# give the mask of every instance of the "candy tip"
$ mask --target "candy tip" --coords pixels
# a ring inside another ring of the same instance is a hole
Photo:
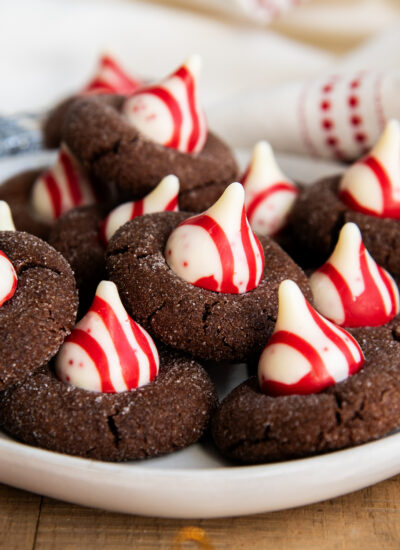
[[[274,151],[270,143],[266,140],[262,140],[255,145],[253,151],[250,166],[256,170],[260,170],[263,175],[263,178],[267,178],[272,176],[277,179],[282,179],[290,181],[285,174],[284,175],[277,162]]]
[[[378,141],[373,149],[378,152],[382,148],[390,147],[390,143],[396,147],[400,139],[400,123],[398,119],[393,118],[388,121]]]
[[[197,77],[200,73],[202,68],[202,57],[198,54],[192,54],[186,61],[184,64],[189,70],[189,71]]]
[[[253,153],[258,155],[261,154],[272,154],[272,149],[271,145],[268,141],[264,140],[260,140],[262,141],[257,142],[255,146],[254,145]]]
[[[398,119],[394,118],[388,120],[386,127],[398,131],[396,132],[400,132],[400,122]]]
[[[279,301],[288,299],[292,299],[302,293],[298,285],[294,281],[290,279],[286,279],[280,283],[278,293],[279,297]]]
[[[116,294],[119,296],[118,290],[116,285],[112,281],[106,280],[101,280],[96,289],[95,295],[98,296],[103,296],[112,294]]]
[[[358,226],[353,222],[347,222],[347,223],[343,225],[342,230],[341,228],[339,237],[354,237],[361,238],[361,232]]]
[[[231,199],[233,201],[243,201],[244,203],[245,193],[244,188],[242,184],[239,182],[233,182],[226,188],[221,198],[227,199]]]
[[[172,191],[176,190],[176,195],[179,191],[180,184],[179,179],[176,175],[170,174],[169,174],[162,179],[159,185],[164,187],[168,187]]]
[[[294,288],[299,288],[297,284],[291,279],[286,279],[282,281],[279,286],[279,289],[284,289],[289,288],[287,289]]]
[[[15,230],[15,226],[14,224],[11,210],[7,202],[3,200],[0,200],[0,230],[4,230],[7,231],[11,230]]]

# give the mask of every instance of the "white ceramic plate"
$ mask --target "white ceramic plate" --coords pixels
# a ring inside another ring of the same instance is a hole
[[[351,492],[383,480],[400,472],[400,433],[355,448],[311,458],[266,465],[241,467],[231,466],[218,455],[211,445],[199,444],[168,456],[141,462],[116,464],[72,457],[31,447],[17,442],[0,433],[0,481],[27,490],[83,505],[129,513],[163,517],[190,518],[208,518],[249,514],[282,509],[311,503]],[[279,160],[282,167],[290,176],[301,181],[310,181],[322,175],[336,173],[341,167],[331,163],[311,161],[290,156],[281,156]],[[0,181],[18,171],[42,165],[54,158],[52,154],[41,153],[0,161]],[[231,367],[215,369],[211,373],[222,396],[247,377],[245,365],[236,365]],[[239,152],[240,159],[244,161],[249,154]]]

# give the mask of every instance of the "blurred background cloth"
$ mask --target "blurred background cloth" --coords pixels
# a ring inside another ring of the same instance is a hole
[[[339,148],[327,147],[314,151],[304,142],[300,129],[294,130],[291,124],[297,115],[292,115],[306,86],[313,87],[335,75],[344,73],[343,82],[349,82],[362,71],[390,72],[390,90],[398,90],[399,81],[392,74],[400,64],[400,3],[393,0],[160,0],[156,2],[108,0],[0,0],[0,114],[9,116],[19,112],[42,113],[61,99],[82,88],[92,75],[100,54],[106,50],[114,55],[129,72],[148,78],[159,78],[174,70],[190,53],[197,52],[202,55],[204,62],[200,93],[212,126],[234,146],[251,147],[257,139],[266,138],[278,149],[294,152],[338,157]],[[384,117],[400,114],[398,92],[389,101]],[[376,123],[372,132],[368,132],[368,140],[379,129]]]
[[[270,25],[271,29],[295,39],[337,52],[346,51],[393,22],[393,19],[399,16],[400,10],[399,0],[171,0],[158,0],[164,4],[173,4],[210,13],[219,14],[236,19],[247,20],[259,25]],[[303,9],[299,10],[292,9],[301,4]]]

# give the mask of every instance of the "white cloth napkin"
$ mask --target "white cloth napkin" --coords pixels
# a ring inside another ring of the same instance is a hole
[[[327,70],[322,71],[320,76],[308,79],[301,79],[280,85],[258,88],[246,93],[233,96],[228,100],[215,105],[209,110],[210,125],[237,147],[249,147],[260,139],[267,139],[276,150],[320,157],[350,160],[358,157],[371,147],[390,118],[400,118],[400,68],[400,23],[391,30],[387,31]]]
[[[349,160],[359,157],[369,149],[380,135],[387,121],[391,118],[400,118],[400,70],[384,71],[368,70],[345,71],[335,71],[325,76],[306,81],[300,81],[242,95],[213,108],[209,114],[211,126],[236,147],[249,147],[258,140],[267,139],[276,150],[319,157]]]

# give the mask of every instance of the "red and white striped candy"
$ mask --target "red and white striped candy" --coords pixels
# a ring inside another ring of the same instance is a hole
[[[109,393],[114,393],[131,390],[148,383],[157,376],[159,368],[159,358],[156,346],[148,333],[139,325],[131,319],[122,305],[116,285],[109,281],[103,281],[98,285],[94,300],[88,312],[78,323],[65,341],[56,359],[55,369],[60,380],[84,389]]]
[[[201,66],[201,60],[199,56],[193,55],[176,71],[160,83],[140,90],[127,99],[123,107],[123,112],[129,122],[150,139],[167,147],[173,148],[183,152],[193,153],[201,151],[207,138],[207,126],[206,119],[198,99],[197,82]]]
[[[15,269],[13,265],[7,256],[0,249],[0,307],[13,296],[16,290],[17,286],[17,275]]]
[[[382,135],[369,154],[351,166],[345,173],[341,181],[339,195],[342,201],[354,210],[379,217],[400,219],[400,123],[396,120],[390,120],[386,126]]]
[[[96,195],[92,184],[88,176],[83,168],[78,162],[64,142],[62,143],[59,152],[58,157],[54,165],[48,170],[41,174],[34,184],[32,189],[31,202],[34,212],[44,221],[51,223],[57,219],[65,212],[75,207],[92,204],[96,202]]]
[[[6,255],[0,249],[0,307],[13,296],[17,287],[17,275],[14,266]],[[0,200],[0,231],[15,231],[15,227],[13,221],[11,211],[7,202]]]
[[[360,229],[353,223],[348,223],[343,226],[334,251],[326,263],[313,274],[310,279],[310,285],[313,293],[315,305],[320,313],[337,324],[348,327],[365,326],[378,326],[388,323],[399,311],[399,292],[395,282],[388,272],[379,266],[370,255],[363,244]]]
[[[169,175],[162,179],[156,188],[143,198],[137,201],[124,203],[112,210],[102,224],[100,232],[103,243],[107,246],[110,239],[119,228],[127,222],[141,215],[151,213],[165,211],[178,211],[178,204],[179,182],[178,178],[173,175]]]
[[[275,235],[285,225],[287,217],[298,195],[298,190],[295,184],[283,174],[277,164],[270,144],[265,141],[260,141],[254,148],[251,162],[244,175],[242,181],[245,191],[246,214],[252,229],[262,235]]]
[[[345,379],[359,370],[365,361],[360,347],[354,338],[343,329],[330,322],[314,310],[304,297],[298,286],[292,280],[284,280],[279,287],[279,306],[277,322],[273,333],[262,353],[258,367],[258,374],[261,390],[265,393],[276,396],[283,395],[316,393],[327,387]]]
[[[213,291],[237,294],[247,292],[258,286],[264,270],[264,254],[260,243],[251,229],[246,217],[244,202],[244,188],[239,182],[231,184],[215,204],[202,214],[189,218],[180,224],[172,231],[165,248],[166,261],[174,272],[182,278],[194,285]]]
[[[15,226],[13,220],[11,211],[9,206],[7,202],[2,200],[0,200],[0,231],[15,231]]]
[[[103,55],[100,59],[96,74],[90,82],[85,87],[81,93],[81,95],[95,94],[118,94],[127,95],[134,92],[143,84],[141,80],[129,76],[111,56],[107,55]]]

